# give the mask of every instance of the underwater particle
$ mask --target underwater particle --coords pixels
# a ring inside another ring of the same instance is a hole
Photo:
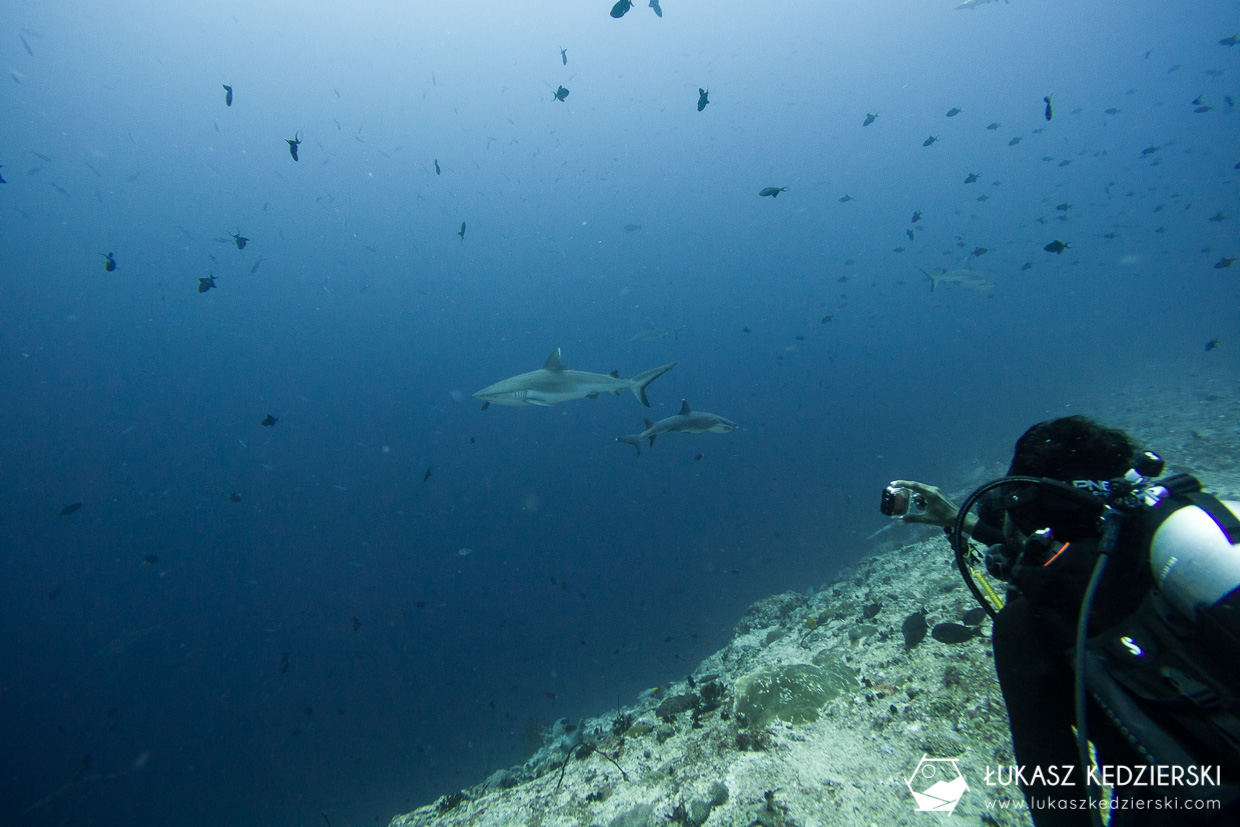
[[[810,723],[817,720],[823,706],[843,692],[857,687],[855,673],[845,665],[834,659],[823,666],[808,664],[794,664],[762,668],[741,677],[734,685],[734,711],[739,715],[744,715],[751,729],[764,727],[776,719],[792,724]]]
[[[1072,244],[1056,240],[1044,246],[1044,250],[1051,253],[1060,254],[1066,249],[1070,248]]]
[[[951,118],[956,116],[961,113],[961,109],[957,107],[953,107],[945,113],[945,117]]]
[[[117,265],[112,252],[107,253],[101,254],[105,257],[105,261],[103,264],[105,271],[109,272],[116,271]]]
[[[702,112],[709,102],[708,97],[708,90],[699,88],[699,98],[697,102],[697,111]]]
[[[553,99],[563,102],[571,92],[567,88],[560,85],[553,93]]]
[[[902,623],[901,628],[906,650],[910,650],[920,643],[925,637],[928,630],[928,625],[926,621],[926,614],[924,609],[907,616]]]
[[[931,631],[931,637],[940,642],[950,644],[964,643],[983,634],[974,626],[966,626],[956,623],[947,622],[937,624]]]
[[[1206,343],[1204,350],[1208,352],[1212,351],[1218,348],[1220,344],[1220,338],[1215,338]]]
[[[610,12],[610,16],[616,19],[623,17],[631,8],[632,4],[631,0],[617,0]]]
[[[788,191],[789,187],[780,187],[772,186],[763,188],[759,193],[759,196],[764,197],[769,196],[773,198],[776,198],[780,192]]]
[[[878,116],[878,113],[868,113],[863,123],[863,127],[871,125],[875,121]]]
[[[937,142],[938,138],[939,137],[931,135],[923,142],[922,147],[928,147]]]
[[[241,250],[245,249],[247,242],[248,244],[249,239],[240,235],[239,232],[229,234],[233,239],[237,249]]]
[[[261,420],[260,425],[266,427],[272,427],[280,421],[280,419],[271,414],[267,414],[263,420]]]
[[[207,277],[199,277],[197,291],[200,293],[204,293],[217,286],[215,283],[215,278],[212,274]]]
[[[83,504],[80,502],[76,502],[65,505],[58,509],[57,516],[67,516],[73,514],[81,508]]]
[[[226,93],[225,98],[226,106],[231,107],[233,100],[233,89],[231,85],[226,84],[222,84],[223,88]]]

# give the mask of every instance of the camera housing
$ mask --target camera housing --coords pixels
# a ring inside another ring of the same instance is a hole
[[[880,507],[881,513],[892,518],[901,518],[908,514],[912,509],[915,514],[925,510],[925,498],[908,487],[885,486],[881,496]]]

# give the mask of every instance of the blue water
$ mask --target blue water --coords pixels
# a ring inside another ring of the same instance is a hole
[[[898,476],[955,484],[980,464],[1000,462],[1032,421],[1106,405],[1113,393],[1240,375],[1240,267],[1214,269],[1220,258],[1240,256],[1240,120],[1240,48],[1218,45],[1240,27],[1236,3],[1026,2],[954,10],[951,0],[896,4],[666,0],[661,20],[642,4],[613,20],[607,3],[203,3],[15,4],[4,14],[0,194],[0,823],[22,825],[298,825],[371,825],[520,761],[527,722],[598,713],[654,684],[681,678],[725,641],[745,605],[770,593],[819,585],[865,554],[881,485]],[[626,394],[539,408],[479,408],[473,390],[539,366],[557,346],[569,368],[629,376],[673,360],[678,366],[649,387],[650,411]],[[665,436],[640,456],[613,438],[677,412],[682,399],[741,424],[731,435]],[[969,261],[994,290],[931,289],[917,267],[959,269]],[[650,324],[675,334],[631,343]],[[297,163],[284,140],[301,136]]]

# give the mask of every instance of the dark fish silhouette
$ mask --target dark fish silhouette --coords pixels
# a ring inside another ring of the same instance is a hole
[[[269,414],[260,422],[260,426],[271,427],[278,423],[281,420],[273,415]]]
[[[58,516],[67,516],[72,514],[79,510],[82,506],[82,502],[76,502],[62,506],[58,511]]]
[[[1119,114],[1122,110],[1118,108],[1112,107],[1104,110],[1104,114],[1111,115],[1115,115]]]
[[[868,113],[863,123],[863,127],[871,124],[875,121],[878,116],[878,113]]]
[[[1058,211],[1066,212],[1070,209],[1072,205],[1068,202],[1064,202],[1058,205],[1054,208]]]
[[[239,232],[230,234],[233,239],[237,249],[242,250],[244,249],[249,239],[240,235]]]
[[[863,619],[874,619],[881,610],[881,602],[874,601],[867,604],[863,607],[862,613]]]
[[[966,184],[973,183],[979,180],[979,175],[970,173],[967,177],[964,182]]]
[[[631,0],[617,0],[610,12],[610,16],[617,19],[623,17],[632,6]]]
[[[788,191],[788,187],[765,187],[758,194],[763,197],[768,196],[776,198],[780,192]]]
[[[699,98],[697,104],[697,111],[702,112],[709,102],[708,97],[708,91],[699,87]]]
[[[912,230],[907,228],[906,229],[906,233],[908,236],[910,240],[914,240],[915,236]]]
[[[846,194],[837,200],[842,203],[846,203],[852,200],[856,200],[851,196]]]
[[[199,277],[198,292],[200,293],[204,293],[216,287],[215,278],[212,274],[207,277]]]
[[[295,133],[295,139],[285,139],[289,146],[290,154],[294,161],[299,161],[298,150],[298,146],[300,145],[301,141],[299,137],[299,133]]]
[[[946,112],[946,117],[950,118],[955,116],[961,113],[962,109],[955,107]]]
[[[694,461],[700,461],[704,458],[702,453],[699,453],[694,456]]]
[[[357,617],[353,617],[351,623],[352,621],[352,628],[355,633],[359,631],[362,625],[360,621]]]
[[[437,175],[440,175],[441,173],[440,167],[438,163],[437,159],[434,159],[434,167]]]
[[[466,222],[463,221],[461,224],[461,227],[457,234],[461,237],[462,241],[464,240],[466,227]]]
[[[1236,34],[1219,40],[1219,45],[1230,46],[1237,45],[1240,41],[1240,34]]]
[[[1238,259],[1234,258],[1223,257],[1214,265],[1214,269],[1222,269],[1229,268]]]
[[[932,135],[927,138],[923,143],[923,147],[929,147],[938,140],[937,136]]]
[[[834,317],[833,315],[825,315],[820,322],[820,324],[826,324],[832,321]]]
[[[997,122],[993,122],[985,128],[990,131],[994,131],[1000,128],[1001,124]]]
[[[553,99],[561,102],[565,100],[570,93],[571,92],[560,84],[553,94]]]
[[[1220,339],[1216,338],[1206,343],[1204,350],[1208,352],[1218,348],[1220,344]]]
[[[911,650],[924,639],[928,630],[924,608],[922,611],[911,614],[904,619],[901,628],[906,650]]]
[[[233,100],[233,90],[231,86],[227,84],[221,84],[226,92],[225,100],[227,106],[231,107]]]
[[[240,494],[236,492],[232,492],[229,498],[231,502],[236,503],[241,503],[242,499]]]
[[[114,271],[117,267],[116,261],[113,256],[113,253],[110,252],[105,254],[100,254],[105,256],[105,261],[103,265],[105,271],[110,272]]]
[[[1022,271],[1026,271],[1032,268],[1032,262],[1027,262],[1019,269]]]
[[[989,251],[988,248],[981,247],[977,247],[972,251],[971,255],[975,257],[979,257],[983,255]]]
[[[567,65],[566,49],[561,49],[560,51],[563,65]]]
[[[1212,110],[1214,108],[1209,105],[1203,105],[1196,107],[1193,111],[1198,114],[1207,112]]]
[[[1147,156],[1156,152],[1162,147],[1159,146],[1151,146],[1142,150],[1142,155]]]
[[[658,0],[650,0],[649,7],[654,11],[657,16],[661,18],[663,15],[663,13]]]
[[[0,174],[0,184],[7,183],[4,178]],[[2,166],[4,165],[0,164],[0,168],[4,167]]]
[[[976,607],[964,613],[962,619],[962,623],[967,626],[978,626],[986,619],[987,613],[985,609],[981,607]]]
[[[1016,136],[1009,141],[1008,146],[1014,146],[1019,144],[1022,140],[1021,136]]]
[[[423,478],[423,482],[425,482],[431,477],[432,473],[432,468],[428,466],[424,474]]]
[[[1045,106],[1045,110],[1044,112],[1045,120],[1049,121],[1052,119],[1053,113],[1052,105],[1050,96],[1044,96]]]
[[[931,637],[940,642],[950,644],[957,644],[966,642],[982,634],[978,628],[949,622],[937,624],[931,631]]]
[[[915,223],[919,221],[922,217],[922,211],[919,210],[914,212],[910,223]]]
[[[1046,245],[1045,245],[1043,249],[1048,252],[1060,254],[1066,249],[1071,247],[1070,243],[1066,243],[1056,240]]]

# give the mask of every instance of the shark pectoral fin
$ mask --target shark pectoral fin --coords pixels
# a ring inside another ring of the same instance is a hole
[[[599,395],[598,391],[595,393],[587,394],[587,398],[593,399],[597,399]]]
[[[668,364],[637,375],[630,380],[630,387],[635,396],[647,407],[650,407],[645,391],[646,386],[665,373],[674,367],[677,363],[673,362]]]
[[[556,348],[546,360],[542,369],[551,372],[561,372],[565,369],[561,361],[561,348]]]
[[[628,435],[616,438],[616,441],[632,445],[637,450],[637,456],[640,457],[641,443],[641,435]]]
[[[652,447],[654,443],[657,435],[651,435],[649,438],[649,443]]]

